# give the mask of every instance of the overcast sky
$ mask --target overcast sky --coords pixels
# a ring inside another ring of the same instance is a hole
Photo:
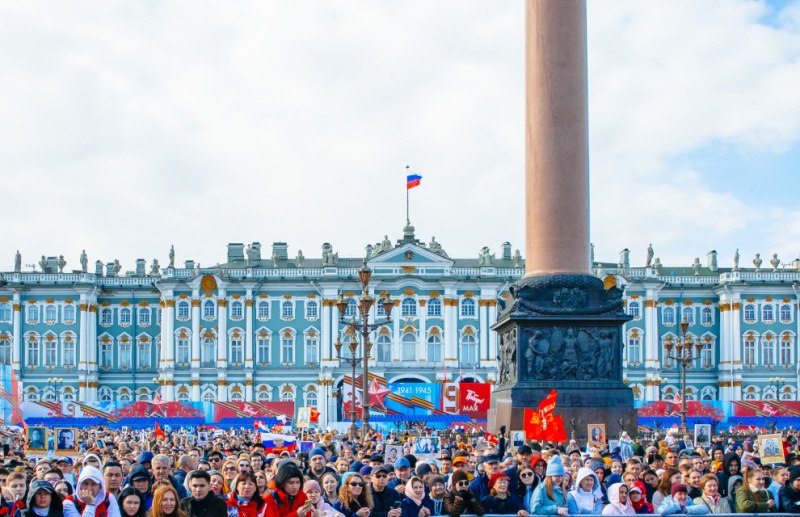
[[[0,153],[3,231],[0,247],[0,270],[11,270],[16,248],[31,265],[42,255],[65,254],[69,269],[78,268],[80,249],[86,248],[90,261],[120,259],[124,270],[132,270],[137,256],[166,264],[169,245],[175,245],[178,264],[190,257],[205,266],[225,261],[225,243],[260,241],[268,257],[272,241],[287,240],[291,257],[301,248],[306,257],[318,257],[326,240],[343,256],[361,256],[366,243],[399,238],[405,221],[405,165],[423,176],[422,185],[411,191],[411,218],[420,239],[435,237],[453,257],[476,257],[484,244],[496,251],[506,239],[524,251],[523,184],[524,166],[523,1],[387,0],[209,2],[165,1],[22,2],[3,0],[0,4]],[[800,210],[797,205],[800,145],[800,2],[731,0],[589,0],[589,53],[592,234],[597,260],[616,261],[621,248],[631,248],[633,264],[642,264],[649,241],[664,264],[684,265],[716,248],[722,266],[729,266],[737,246],[746,267],[756,252],[788,261],[800,255]]]

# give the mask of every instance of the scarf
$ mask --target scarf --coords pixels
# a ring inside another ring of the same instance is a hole
[[[642,495],[637,503],[630,497],[631,493],[629,492],[628,499],[631,505],[638,514],[642,508],[646,506],[647,502],[645,495],[645,488],[644,483],[640,481],[637,481],[632,484],[641,490]]]
[[[414,493],[412,486],[414,481],[423,482],[417,477],[413,477],[405,484],[405,496],[413,501],[417,506],[421,506],[424,498],[424,494],[422,498],[417,498]]]
[[[49,513],[50,509],[49,507],[45,508],[33,507],[32,509],[34,514],[39,517],[46,517]]]
[[[635,514],[635,511],[631,505],[629,500],[627,498],[624,504],[619,502],[619,491],[623,483],[615,483],[608,488],[608,492],[609,506],[614,507],[616,515]]]

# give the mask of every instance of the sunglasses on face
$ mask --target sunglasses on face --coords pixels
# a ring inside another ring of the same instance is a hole
[[[379,478],[387,478],[387,475],[385,474],[377,474],[372,477]]]
[[[236,467],[230,466],[232,467],[227,467],[223,470],[230,471],[236,471],[237,469],[237,467]]]
[[[531,477],[533,476],[533,472],[524,472],[520,474],[520,477],[525,478]]]
[[[361,482],[351,482],[348,484],[352,487],[364,487],[365,485],[365,483]]]
[[[468,486],[469,484],[469,482],[467,481],[461,481],[457,483],[457,486]]]

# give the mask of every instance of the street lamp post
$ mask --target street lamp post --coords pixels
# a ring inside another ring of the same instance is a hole
[[[351,425],[348,432],[350,439],[354,440],[357,435],[357,428],[355,423],[356,419],[355,394],[355,368],[361,358],[356,357],[357,343],[355,338],[351,338],[347,346],[351,354],[347,357],[343,357],[341,353],[342,344],[338,338],[334,345],[338,359],[348,361],[352,368],[351,401],[351,409],[350,413]]]
[[[59,392],[64,382],[64,378],[59,378],[53,377],[46,379],[49,387],[53,390],[54,396],[54,401],[58,401],[59,397]]]
[[[770,388],[775,387],[775,399],[780,401],[780,394],[781,390],[786,383],[787,379],[780,377],[773,377],[768,379],[769,385]]]
[[[688,328],[688,322],[684,320],[680,325],[681,334],[676,344],[671,336],[667,337],[665,344],[667,353],[667,357],[677,361],[681,368],[681,411],[680,409],[681,421],[680,432],[682,435],[688,433],[688,428],[686,424],[686,415],[687,411],[686,398],[686,368],[695,360],[701,357],[703,343],[699,339],[695,341],[686,336]],[[694,351],[691,349],[694,345]],[[672,354],[674,348],[675,354]]]
[[[349,322],[345,316],[348,305],[341,292],[336,302],[339,313],[339,322],[344,325],[356,336],[360,335],[362,348],[362,357],[357,360],[363,361],[362,388],[362,418],[361,441],[365,441],[369,432],[369,403],[368,382],[370,353],[372,346],[369,333],[392,322],[391,313],[396,302],[388,296],[379,300],[384,310],[385,315],[384,319],[370,323],[369,312],[376,300],[369,294],[369,284],[373,271],[364,263],[359,272],[359,280],[361,287],[361,294],[356,313]],[[354,395],[355,389],[355,350],[358,344],[352,338],[348,346],[351,352],[350,361],[353,369],[352,386]],[[340,350],[342,346],[338,339],[336,345],[337,357],[341,358]],[[355,432],[355,406],[353,402],[352,428]]]

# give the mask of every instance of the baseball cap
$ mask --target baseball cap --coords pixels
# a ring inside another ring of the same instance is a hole
[[[410,468],[410,462],[405,457],[401,457],[396,460],[394,464],[395,469],[406,468]]]

